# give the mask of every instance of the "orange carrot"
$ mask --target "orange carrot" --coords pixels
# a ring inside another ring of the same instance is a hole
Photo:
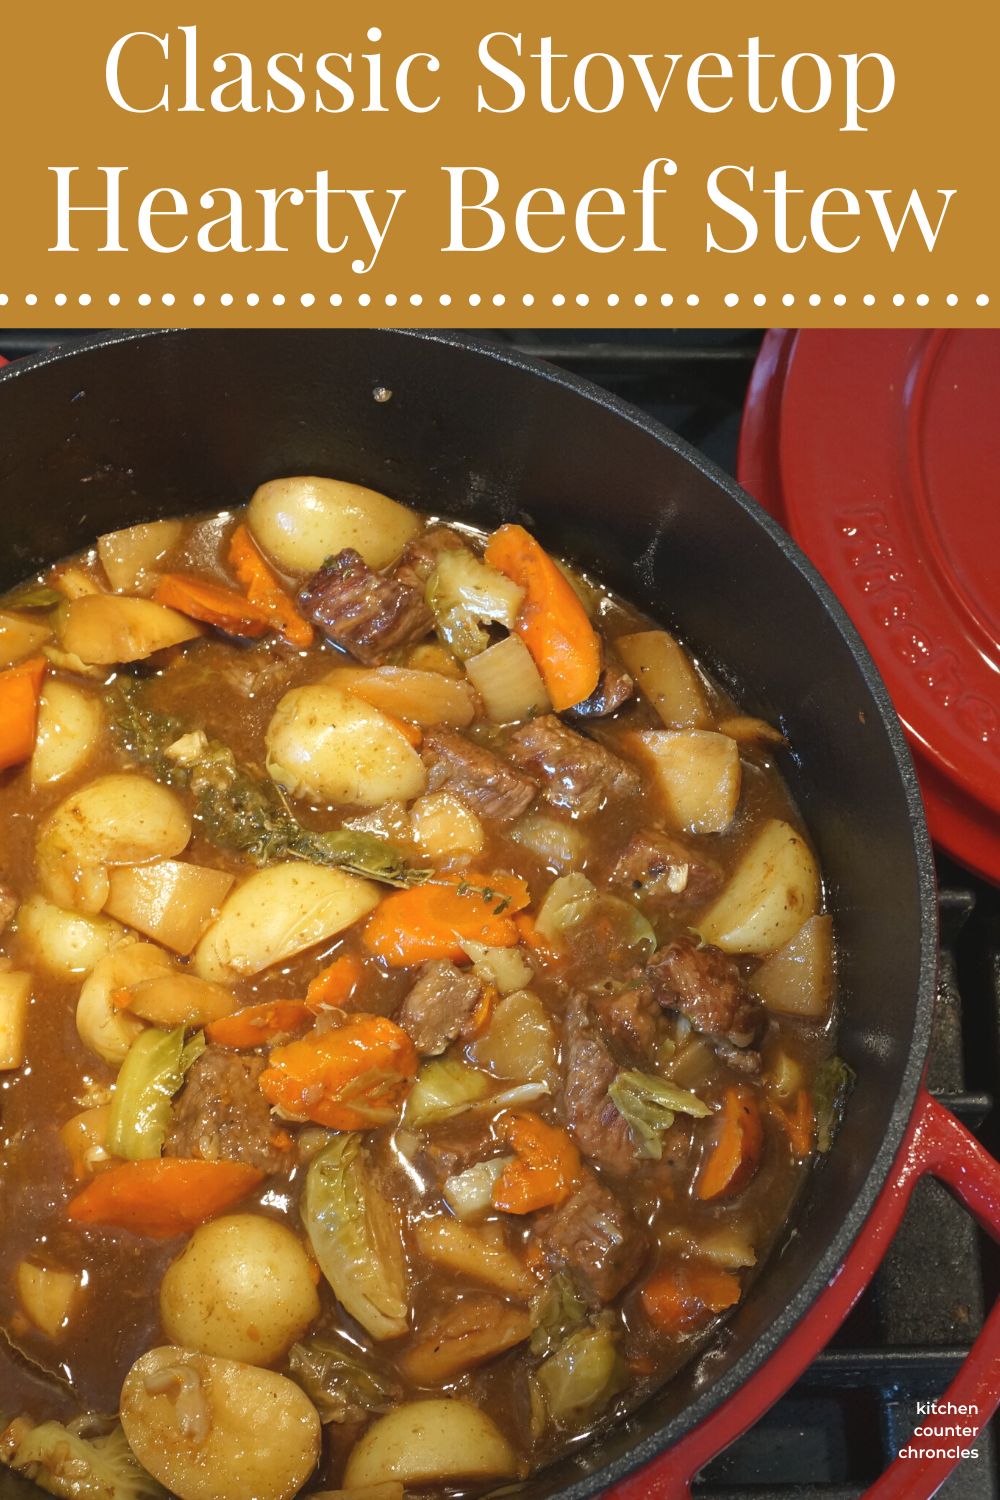
[[[423,734],[421,727],[396,716],[381,709],[382,716],[390,722],[407,740],[415,748],[422,744]]]
[[[775,1102],[771,1101],[771,1112],[787,1133],[793,1154],[800,1159],[810,1155],[813,1148],[814,1132],[814,1114],[810,1094],[806,1089],[799,1089],[796,1095],[794,1106],[790,1109],[783,1108]]]
[[[364,947],[393,967],[408,967],[432,959],[466,960],[462,940],[494,946],[514,946],[520,937],[511,915],[529,904],[530,896],[525,882],[515,875],[464,873],[438,876],[437,881],[395,892],[383,899],[367,923],[363,938]]]
[[[572,585],[534,538],[520,525],[506,524],[491,536],[485,550],[485,561],[524,588],[524,597],[515,629],[529,651],[543,679],[554,709],[559,713],[588,698],[596,689],[601,669],[601,644]]]
[[[265,1174],[242,1163],[170,1157],[126,1162],[111,1167],[101,1173],[68,1203],[67,1216],[75,1223],[125,1229],[153,1239],[167,1239],[187,1232],[238,1203],[262,1181]]]
[[[273,1050],[268,1067],[260,1076],[259,1083],[266,1098],[290,1116],[307,1119],[336,1130],[368,1129],[395,1120],[418,1065],[417,1053],[408,1034],[385,1016],[353,1015],[340,1026]]]
[[[696,1190],[698,1198],[705,1200],[734,1195],[746,1186],[759,1166],[763,1150],[763,1128],[759,1106],[753,1093],[745,1087],[733,1086],[726,1089],[721,1110],[715,1118],[715,1137],[698,1179]]]
[[[463,1040],[470,1041],[480,1037],[488,1028],[498,997],[498,992],[492,984],[486,984],[472,1014],[460,1033]]]
[[[513,918],[522,944],[527,947],[543,966],[553,970],[558,970],[566,965],[566,955],[562,954],[542,937],[538,931],[535,919],[530,913],[522,911]]]
[[[560,1204],[568,1198],[581,1172],[581,1161],[578,1149],[565,1131],[549,1124],[532,1112],[500,1115],[497,1125],[498,1134],[513,1147],[516,1159],[506,1167],[493,1186],[492,1205],[501,1211],[523,1214]]]
[[[272,621],[268,612],[233,589],[192,575],[168,573],[161,576],[153,596],[154,601],[234,635],[255,638],[263,635]]]
[[[230,540],[228,561],[251,603],[264,610],[280,634],[292,645],[300,649],[307,649],[313,642],[315,633],[311,624],[300,614],[293,601],[255,544],[247,527],[241,524],[235,529]]]
[[[353,954],[345,953],[335,959],[312,979],[307,988],[305,1004],[314,1012],[329,1007],[336,1008],[342,1006],[350,997],[361,978],[362,971],[360,962]]]
[[[39,701],[47,663],[43,655],[30,659],[0,673],[0,771],[26,761],[33,752],[36,736]]]
[[[645,1284],[640,1292],[640,1302],[647,1316],[660,1332],[674,1337],[692,1331],[718,1313],[739,1302],[741,1294],[740,1280],[732,1273],[694,1264],[678,1264],[655,1273]]]
[[[313,1012],[304,1000],[284,999],[250,1006],[205,1025],[205,1035],[209,1042],[232,1049],[252,1049],[263,1045],[282,1035],[286,1035],[302,1029],[314,1020]]]

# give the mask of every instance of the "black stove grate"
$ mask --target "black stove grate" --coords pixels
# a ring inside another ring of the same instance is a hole
[[[755,1427],[709,1467],[695,1490],[705,1500],[855,1500],[882,1471],[917,1424],[916,1402],[939,1397],[963,1359],[983,1322],[984,1308],[1000,1291],[1000,1254],[946,1191],[933,1181],[919,1185],[896,1241],[870,1288],[835,1339],[791,1390]],[[664,422],[730,472],[734,472],[740,415],[761,336],[755,332],[649,330],[637,333],[504,330],[488,335],[584,375]],[[941,964],[929,1075],[930,1089],[999,1155],[1000,1123],[993,1105],[1000,1090],[1000,892],[942,856],[938,860],[941,925]],[[965,1462],[939,1493],[948,1500],[1000,1500],[1000,1472],[993,1432],[979,1440],[980,1459]],[[0,356],[15,358],[81,335],[59,330],[0,330]]]

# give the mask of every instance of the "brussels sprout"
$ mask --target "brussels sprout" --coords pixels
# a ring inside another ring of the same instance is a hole
[[[466,548],[444,551],[426,585],[426,600],[434,616],[439,636],[461,660],[483,653],[489,644],[489,636],[482,628],[483,623],[496,622],[512,630],[516,622],[524,593],[520,587]]]
[[[402,1395],[402,1389],[355,1351],[349,1352],[340,1342],[316,1337],[292,1346],[288,1356],[289,1372],[310,1398],[317,1409],[323,1424],[340,1424],[361,1422],[369,1416],[387,1411]]]
[[[14,1471],[24,1475],[46,1493],[68,1500],[160,1500],[167,1493],[137,1462],[117,1422],[110,1430],[89,1437],[84,1434],[95,1425],[92,1417],[80,1417],[66,1426],[53,1420],[34,1426],[24,1417],[14,1420],[0,1436],[0,1458]]]
[[[662,1134],[670,1129],[678,1112],[701,1118],[712,1112],[697,1096],[663,1079],[636,1071],[618,1072],[607,1093],[629,1125],[639,1157],[659,1160],[662,1154]]]
[[[132,1044],[119,1073],[112,1101],[107,1146],[111,1154],[131,1160],[156,1158],[160,1155],[170,1118],[171,1101],[182,1085],[185,1073],[205,1047],[204,1035],[200,1033],[185,1047],[183,1026],[167,1032],[151,1028],[143,1031]]]
[[[309,1164],[302,1204],[302,1216],[319,1266],[345,1310],[376,1340],[399,1337],[408,1327],[408,1280],[401,1228],[391,1201],[380,1190],[358,1134],[347,1133],[338,1136]]]
[[[547,1418],[556,1426],[579,1425],[602,1410],[627,1385],[627,1372],[610,1326],[602,1323],[594,1327],[583,1328],[571,1334],[539,1367],[534,1378],[536,1390],[542,1401]]]
[[[565,946],[572,928],[598,910],[609,918],[619,942],[630,948],[646,948],[650,954],[657,946],[656,934],[651,924],[634,904],[619,897],[600,893],[588,878],[577,871],[556,879],[545,895],[536,920],[537,929],[542,937]]]
[[[465,1111],[474,1103],[483,1099],[488,1092],[490,1081],[486,1075],[458,1060],[442,1059],[423,1063],[407,1102],[405,1120],[407,1125],[416,1129],[442,1122]]]
[[[568,1335],[580,1327],[587,1319],[588,1311],[587,1306],[567,1272],[560,1272],[532,1299],[531,1310],[535,1325],[530,1344],[531,1353],[537,1356],[550,1354]]]

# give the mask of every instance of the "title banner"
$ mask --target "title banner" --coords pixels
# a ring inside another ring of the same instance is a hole
[[[0,318],[21,325],[207,324],[598,325],[995,325],[999,306],[996,172],[986,147],[994,141],[1000,7],[958,5],[926,26],[913,6],[845,0],[823,8],[785,2],[591,8],[567,3],[403,4],[396,0],[336,5],[107,0],[94,6],[8,5],[0,18],[5,129],[0,168],[5,233],[0,244]]]

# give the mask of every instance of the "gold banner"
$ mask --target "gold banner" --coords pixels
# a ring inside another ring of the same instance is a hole
[[[104,0],[96,6],[7,5],[1,18],[6,144],[0,162],[6,228],[0,253],[0,318],[24,326],[368,324],[509,326],[992,325],[996,322],[995,76],[1000,7],[965,4],[930,22],[910,5],[845,0],[822,9],[782,0],[681,7],[647,3],[597,10],[559,0],[472,5],[257,3]]]

